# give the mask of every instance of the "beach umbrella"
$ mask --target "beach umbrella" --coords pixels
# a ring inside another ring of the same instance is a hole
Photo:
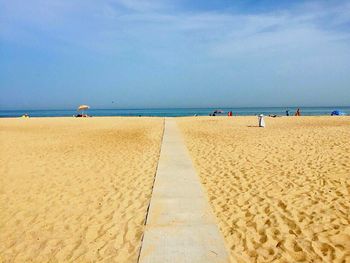
[[[90,108],[88,105],[80,105],[77,110],[80,111],[82,111],[82,116],[84,114],[84,110],[86,110]]]
[[[81,105],[78,107],[78,111],[82,110],[86,110],[90,108],[88,105]]]

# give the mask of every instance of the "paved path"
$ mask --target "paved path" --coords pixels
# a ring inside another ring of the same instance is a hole
[[[228,255],[225,248],[223,239],[213,216],[206,197],[201,187],[201,184],[193,166],[189,155],[175,120],[171,118],[165,118],[165,128],[161,152],[149,211],[146,224],[146,228],[143,240],[139,262],[144,263],[165,263],[169,262],[194,263],[199,262],[203,263],[208,262],[229,262]]]

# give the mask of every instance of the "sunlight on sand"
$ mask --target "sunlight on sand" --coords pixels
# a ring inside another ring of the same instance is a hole
[[[147,208],[150,200],[152,187],[159,155],[163,125],[162,118],[117,118],[89,118],[85,119],[57,118],[0,119],[1,138],[0,161],[1,188],[0,247],[1,254],[0,261],[9,262],[13,260],[17,262],[46,262],[50,261],[67,262],[93,262],[107,260],[114,262],[135,262],[138,256]]]
[[[350,121],[350,117],[314,117],[266,118],[267,128],[257,128],[257,117],[198,117],[196,118],[183,118],[178,121],[185,136],[189,149],[220,225],[231,253],[234,262],[270,262],[276,260],[280,262],[350,262],[350,256]]]

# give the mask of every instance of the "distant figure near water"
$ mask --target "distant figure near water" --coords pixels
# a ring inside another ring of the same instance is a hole
[[[264,115],[262,114],[261,113],[258,117],[259,128],[260,127],[265,127]]]
[[[300,109],[299,107],[295,113],[295,116],[301,116]]]
[[[290,116],[289,111],[287,108],[286,112],[286,116]]]

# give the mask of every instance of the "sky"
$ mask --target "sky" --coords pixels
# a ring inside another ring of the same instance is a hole
[[[33,0],[29,1],[13,0],[0,0],[0,109],[75,109],[78,104],[87,104],[94,108],[155,108],[281,106],[350,106],[350,1],[328,1],[216,0],[138,0]]]

